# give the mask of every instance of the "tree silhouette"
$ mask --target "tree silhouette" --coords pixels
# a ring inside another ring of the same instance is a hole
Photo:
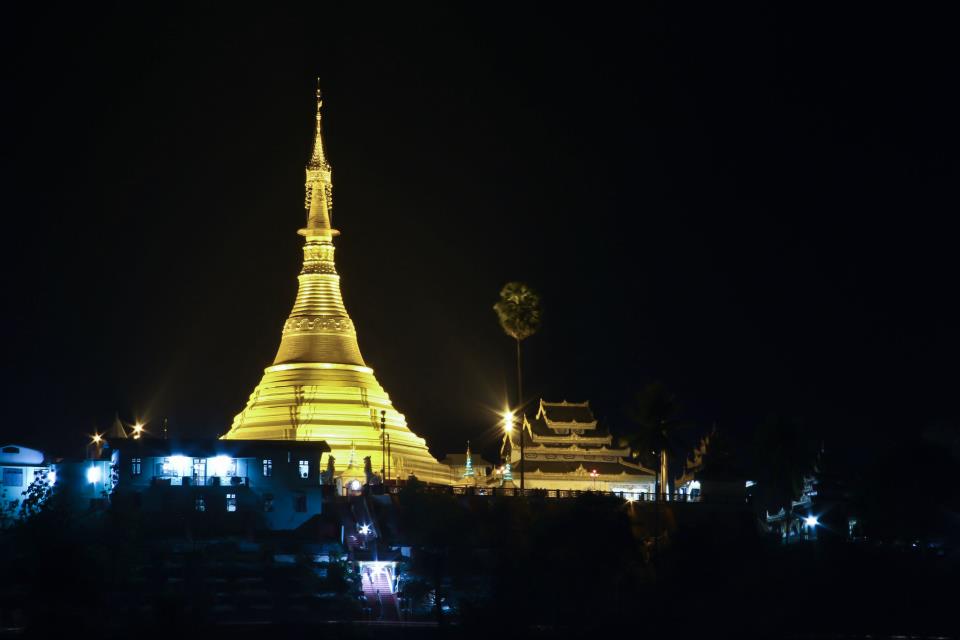
[[[777,511],[784,509],[788,541],[790,526],[793,516],[793,502],[799,500],[803,493],[805,479],[815,471],[820,449],[819,441],[809,432],[802,420],[796,417],[773,414],[760,423],[754,434],[753,457],[761,503],[767,509]]]
[[[517,386],[518,390],[517,407],[521,406],[523,402],[522,386],[521,345],[522,341],[536,333],[540,327],[542,315],[539,295],[525,283],[519,282],[509,282],[502,289],[500,293],[500,299],[493,307],[498,317],[501,326],[505,333],[516,340],[517,372]]]
[[[669,490],[669,456],[683,457],[683,446],[679,439],[680,435],[692,428],[692,424],[680,418],[682,410],[674,395],[658,382],[654,382],[647,385],[637,393],[627,411],[628,417],[633,424],[634,429],[627,435],[626,441],[636,456],[643,458],[648,451],[658,456],[660,476],[660,494],[666,494]]]

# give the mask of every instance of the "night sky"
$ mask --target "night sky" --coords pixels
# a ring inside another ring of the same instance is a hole
[[[624,426],[623,407],[643,384],[658,379],[676,393],[692,418],[742,435],[768,412],[800,415],[828,436],[828,444],[860,456],[937,420],[957,421],[957,275],[958,151],[960,140],[956,37],[948,16],[800,5],[787,14],[757,8],[648,6],[631,15],[584,7],[574,12],[521,13],[516,7],[430,8],[280,8],[135,6],[22,5],[6,11],[3,27],[4,373],[2,439],[74,455],[94,428],[106,429],[115,411],[185,435],[214,436],[225,431],[272,359],[295,295],[302,245],[304,167],[312,138],[315,76],[325,93],[325,141],[334,172],[334,219],[343,292],[364,356],[399,409],[437,455],[462,451],[468,438],[489,454],[494,449],[493,413],[513,386],[513,343],[499,329],[492,306],[506,280],[525,280],[543,294],[544,329],[525,343],[525,388],[533,398],[588,400],[615,430]]]

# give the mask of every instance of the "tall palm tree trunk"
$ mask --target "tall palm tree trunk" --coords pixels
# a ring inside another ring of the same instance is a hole
[[[524,456],[524,427],[522,418],[523,414],[522,409],[523,404],[522,383],[521,352],[521,340],[516,339],[517,351],[517,379],[518,391],[517,406],[521,413],[520,431],[521,466],[520,471],[520,482],[521,494],[523,494],[524,488],[525,465]]]
[[[517,377],[518,394],[517,401],[517,405],[518,407],[522,405],[522,380],[521,357],[521,342],[518,338],[516,341]]]

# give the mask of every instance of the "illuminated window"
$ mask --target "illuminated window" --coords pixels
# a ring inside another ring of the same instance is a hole
[[[226,493],[226,510],[229,512],[235,512],[237,509],[237,501],[235,493]]]
[[[195,510],[199,512],[205,512],[205,499],[202,497],[197,497],[195,501]]]
[[[132,475],[136,476],[141,475],[141,458],[137,457],[131,459],[131,469]]]
[[[13,486],[18,487],[23,486],[23,469],[17,469],[5,468],[3,471],[3,486]]]
[[[299,471],[299,477],[303,479],[308,478],[309,474],[309,460],[300,460],[298,465]]]
[[[294,496],[294,507],[296,512],[303,513],[307,512],[307,504],[306,495],[302,494]]]
[[[264,494],[264,502],[263,504],[265,512],[272,512],[274,509],[274,499],[272,494]]]
[[[262,472],[264,477],[268,477],[272,476],[272,459],[264,459],[262,462]]]

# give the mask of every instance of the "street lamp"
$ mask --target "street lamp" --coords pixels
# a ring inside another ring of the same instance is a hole
[[[86,445],[86,454],[88,458],[94,458],[99,459],[102,451],[103,438],[100,434],[95,432],[91,437],[91,441]]]
[[[520,476],[520,483],[521,495],[523,495],[525,486],[524,480],[525,476],[525,460],[524,451],[525,445],[524,428],[523,424],[520,424],[520,461],[521,465]],[[512,434],[514,427],[514,413],[508,409],[503,412],[504,427],[505,431],[509,438]]]

